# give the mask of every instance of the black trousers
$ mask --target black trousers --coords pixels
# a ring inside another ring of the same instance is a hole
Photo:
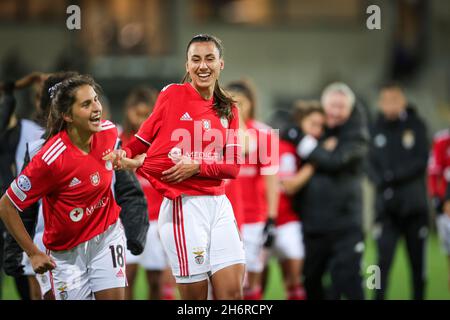
[[[424,299],[424,293],[426,282],[425,270],[426,248],[426,240],[428,233],[428,218],[426,213],[421,214],[417,214],[404,217],[395,217],[394,215],[384,214],[378,221],[381,228],[380,232],[376,239],[378,251],[378,266],[380,267],[381,279],[381,288],[375,291],[374,299],[383,300],[387,291],[389,274],[399,238],[403,236],[405,240],[411,269],[413,293],[412,291],[412,299],[416,300],[420,300]]]
[[[364,300],[363,281],[361,273],[361,263],[364,247],[363,232],[359,229],[348,230],[324,234],[305,234],[304,239],[305,248],[304,277],[304,285],[306,290],[307,298],[311,300],[338,299],[345,298],[351,300]],[[322,281],[325,274],[329,270],[332,284],[330,291],[326,295]]]

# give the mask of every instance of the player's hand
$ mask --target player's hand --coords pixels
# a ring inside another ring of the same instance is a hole
[[[179,183],[191,177],[196,174],[200,172],[200,164],[194,160],[188,157],[184,156],[180,156],[180,157],[176,159],[172,159],[176,164],[172,167],[162,173],[161,180],[170,183]]]
[[[116,150],[115,150],[104,156],[102,159],[106,161],[111,161],[113,165],[114,170],[122,169],[122,161],[125,157],[126,159],[126,153],[124,150],[120,149]]]
[[[42,274],[50,270],[53,270],[56,266],[56,264],[54,260],[49,256],[40,251],[35,254],[34,254],[29,257],[34,271],[35,272],[39,274]]]
[[[275,238],[275,232],[276,228],[275,225],[275,221],[274,219],[269,217],[267,220],[263,230],[264,247],[269,248],[272,246]]]
[[[330,152],[334,151],[337,146],[338,142],[338,139],[335,137],[329,137],[324,141],[322,145],[324,149]]]
[[[113,169],[115,170],[130,169],[135,169],[139,168],[143,164],[146,157],[145,153],[138,155],[132,159],[126,157],[126,153],[123,149],[118,149],[104,156],[102,159],[106,161],[111,161],[113,165]]]

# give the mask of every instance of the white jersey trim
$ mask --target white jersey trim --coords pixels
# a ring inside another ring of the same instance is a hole
[[[138,135],[136,133],[135,136],[137,138],[146,144],[150,146],[151,144],[151,143],[147,141]]]
[[[42,157],[43,160],[46,160],[43,158],[46,158],[49,153],[52,152],[52,151],[59,142],[61,142],[61,138],[58,138],[49,148],[44,154]]]
[[[17,185],[16,180],[14,180],[11,184],[11,189],[16,196],[17,198],[23,202],[27,197],[27,196]]]
[[[47,165],[49,165],[54,162],[63,151],[67,149],[66,145],[62,142],[64,141],[58,141],[61,139],[59,138],[47,151],[43,156],[42,158]]]
[[[20,208],[19,207],[10,196],[7,191],[6,194],[6,195],[14,206],[15,206],[18,211],[22,212],[24,211]]]

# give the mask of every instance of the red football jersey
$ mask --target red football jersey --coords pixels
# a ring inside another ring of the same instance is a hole
[[[272,145],[276,146],[275,137],[270,127],[256,120],[250,120],[246,123],[247,129],[247,133],[253,137],[250,140],[249,152],[245,155],[238,178],[241,184],[243,199],[244,223],[254,223],[266,221],[268,214],[264,174],[276,174],[278,167],[278,155],[272,153]]]
[[[52,137],[33,158],[29,164],[13,182],[7,191],[7,195],[20,212],[42,198],[45,228],[43,238],[44,245],[51,250],[68,250],[104,232],[108,227],[116,222],[119,216],[120,208],[116,203],[112,193],[111,185],[113,173],[112,162],[102,160],[103,156],[114,150],[117,138],[117,130],[114,124],[105,120],[101,125],[101,131],[93,135],[90,152],[85,154],[73,144],[65,130]]]
[[[431,153],[428,165],[428,184],[430,196],[434,197],[436,196],[442,199],[445,198],[447,184],[450,180],[450,129],[440,131],[436,134],[433,140]]]
[[[190,83],[169,85],[162,90],[156,102],[153,112],[143,124],[135,136],[145,148],[133,148],[133,140],[124,149],[129,157],[133,157],[144,149],[148,153],[143,165],[136,172],[150,181],[156,190],[169,199],[173,199],[182,194],[189,195],[224,195],[224,178],[234,178],[239,169],[240,146],[238,142],[238,113],[236,107],[232,108],[233,116],[230,122],[227,118],[218,116],[212,106],[214,102],[213,98],[205,100]],[[169,184],[161,180],[162,172],[176,165],[172,158],[181,155],[200,161],[200,173],[180,183]]]
[[[300,160],[296,153],[295,146],[288,142],[281,139],[279,144],[280,156],[280,161],[279,176],[280,180],[286,179],[293,176],[297,173],[300,161]],[[282,225],[289,222],[295,221],[299,221],[299,218],[292,208],[292,202],[291,197],[284,193],[283,194],[283,190],[280,190],[279,205],[278,210],[278,214],[276,222],[277,225]]]
[[[137,174],[137,178],[140,184],[146,198],[147,202],[149,220],[152,221],[158,220],[160,207],[162,203],[163,197],[158,191],[156,191],[148,180]],[[130,136],[126,136],[122,133],[120,136],[121,142],[122,140],[122,145],[126,145],[129,141],[132,135]]]

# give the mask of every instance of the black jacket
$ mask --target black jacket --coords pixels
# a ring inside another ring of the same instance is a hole
[[[429,152],[429,144],[425,124],[412,107],[408,107],[398,120],[388,121],[381,113],[371,128],[372,141],[370,147],[368,173],[376,188],[376,206],[377,218],[381,219],[385,214],[401,217],[418,214],[427,214],[428,209],[425,176]]]
[[[316,167],[315,173],[308,183],[293,199],[294,210],[300,214],[304,232],[310,234],[321,234],[349,230],[354,228],[362,229],[362,184],[364,161],[368,151],[368,142],[369,138],[365,115],[359,107],[355,106],[350,117],[345,124],[336,128],[326,130],[323,139],[334,136],[338,139],[338,144],[334,152],[328,152],[319,145],[314,150],[307,159],[302,159],[313,163]],[[297,145],[302,138],[300,132],[297,138],[292,139],[295,135],[293,130],[284,137]]]

